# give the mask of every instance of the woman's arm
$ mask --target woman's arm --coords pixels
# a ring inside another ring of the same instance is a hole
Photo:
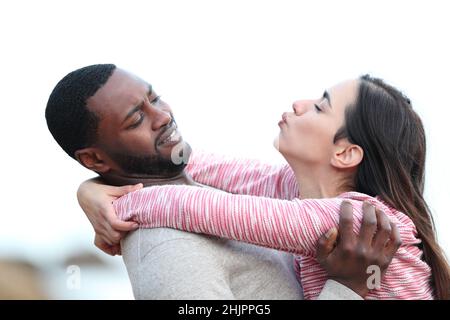
[[[235,194],[246,194],[273,198],[290,200],[298,196],[298,187],[295,176],[289,165],[270,165],[254,159],[241,159],[202,152],[193,152],[185,169],[193,178],[197,182],[225,191]]]
[[[299,193],[295,177],[289,166],[274,166],[263,164],[256,160],[245,160],[199,152],[195,152],[191,156],[186,171],[191,174],[196,181],[236,194],[249,194],[284,199],[292,199]],[[112,255],[120,254],[119,242],[125,233],[136,228],[133,224],[125,224],[117,219],[111,202],[124,194],[141,188],[143,185],[117,187],[104,185],[100,178],[95,178],[83,182],[78,189],[77,195],[80,205],[96,231],[95,245],[105,252]]]
[[[94,243],[99,249],[111,255],[121,254],[120,241],[123,236],[126,232],[134,230],[139,227],[136,223],[125,222],[118,219],[111,202],[128,193],[138,190],[144,186],[141,184],[118,187],[105,185],[103,181],[97,177],[83,182],[79,187],[77,192],[77,196],[79,204],[82,209],[91,223],[96,233]]]
[[[321,235],[337,225],[342,198],[297,200],[290,201],[243,195],[235,195],[204,188],[174,185],[147,188],[128,194],[114,202],[114,206],[120,218],[137,222],[143,227],[169,227],[181,230],[218,236],[304,255],[315,255],[317,241]],[[356,220],[355,226],[359,229],[361,221],[361,201],[353,201]]]

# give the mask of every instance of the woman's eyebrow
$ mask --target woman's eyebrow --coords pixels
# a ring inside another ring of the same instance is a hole
[[[330,96],[327,90],[325,90],[323,94],[323,98],[327,100],[330,107],[331,108],[332,108]]]

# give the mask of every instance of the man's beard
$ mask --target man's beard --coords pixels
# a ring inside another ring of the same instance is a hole
[[[142,177],[171,178],[177,176],[182,172],[187,165],[187,161],[176,161],[176,164],[170,157],[168,158],[164,157],[160,154],[148,156],[135,156],[127,154],[113,152],[109,154],[113,161],[115,161],[125,173],[134,176]],[[185,142],[181,155],[184,159],[188,159],[192,148]]]

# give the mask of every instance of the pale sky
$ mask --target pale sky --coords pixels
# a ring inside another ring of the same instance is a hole
[[[380,77],[404,91],[424,121],[428,142],[426,197],[434,215],[441,245],[450,256],[450,233],[445,229],[450,222],[447,202],[450,198],[448,161],[449,157],[449,129],[448,76],[450,72],[448,32],[450,28],[448,1],[211,1],[28,1],[0,2],[1,49],[0,78],[3,117],[0,129],[2,139],[1,166],[3,172],[1,188],[4,202],[1,212],[0,237],[0,255],[13,253],[30,257],[59,256],[79,247],[92,247],[93,230],[75,200],[78,184],[94,175],[65,155],[48,132],[44,116],[47,99],[55,84],[67,73],[77,68],[96,63],[113,63],[134,73],[151,83],[157,92],[172,106],[182,133],[193,147],[229,154],[262,159],[271,162],[283,161],[271,144],[278,131],[277,123],[282,113],[289,110],[296,99],[317,97],[327,88],[340,81],[367,73]]]

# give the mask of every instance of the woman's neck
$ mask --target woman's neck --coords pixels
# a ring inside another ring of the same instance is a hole
[[[291,165],[292,168],[296,177],[300,192],[299,197],[301,199],[307,199],[330,198],[336,197],[344,192],[349,191],[342,187],[342,177],[335,172],[331,172],[320,168],[313,168],[296,165]]]

